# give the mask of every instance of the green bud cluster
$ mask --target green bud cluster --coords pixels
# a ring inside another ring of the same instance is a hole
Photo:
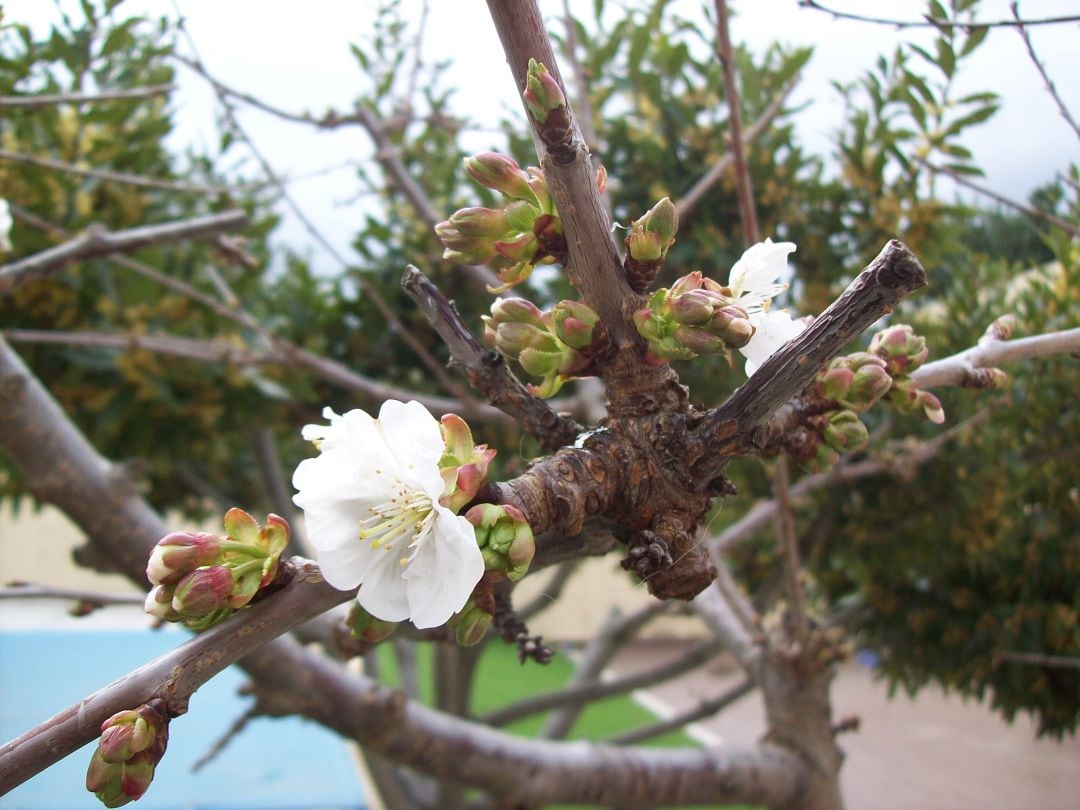
[[[877,355],[866,352],[858,352],[847,356],[834,359],[823,373],[818,376],[822,395],[826,398],[837,402],[845,408],[861,413],[867,410],[889,391],[893,381],[887,370],[886,361]]]
[[[635,312],[633,318],[638,331],[648,343],[647,360],[656,365],[675,359],[688,359],[701,355],[722,353],[747,345],[754,332],[746,310],[736,303],[729,289],[695,271],[681,278],[669,289],[661,288],[650,296],[647,307]]]
[[[86,786],[108,808],[120,807],[140,798],[151,784],[156,766],[164,755],[167,745],[169,720],[162,701],[156,699],[133,710],[121,711],[108,719],[101,725],[101,735],[87,771]]]
[[[646,291],[661,268],[669,248],[674,244],[678,223],[676,208],[669,198],[664,197],[640,219],[633,221],[625,241],[626,251],[624,270],[631,287],[640,294]]]
[[[224,522],[227,534],[225,538],[205,533],[174,532],[161,539],[151,554],[146,574],[153,586],[145,601],[145,612],[166,621],[179,622],[194,630],[206,630],[249,603],[259,589],[269,584],[277,574],[280,557],[288,543],[290,532],[289,524],[277,515],[269,514],[266,528],[260,527],[253,517],[242,510],[234,508],[226,513]]]
[[[511,505],[479,504],[465,513],[465,517],[474,527],[475,536],[482,553],[487,571],[500,573],[512,581],[520,580],[526,573],[535,553],[535,543],[532,531],[522,512]]]
[[[885,362],[893,383],[885,395],[885,400],[903,414],[923,413],[930,421],[939,424],[944,422],[945,416],[940,400],[933,394],[920,388],[909,376],[924,363],[929,353],[925,339],[915,334],[911,326],[900,323],[879,332],[872,338],[869,350]]]
[[[521,298],[499,299],[492,304],[490,316],[484,316],[486,342],[504,356],[517,362],[530,375],[542,378],[540,386],[529,386],[532,392],[546,399],[559,391],[564,382],[584,372],[591,364],[593,358],[607,347],[607,336],[598,314],[584,302],[564,300],[558,303],[548,312],[543,312],[531,302]]]
[[[457,210],[448,220],[437,224],[435,230],[445,247],[444,258],[464,264],[479,264],[491,262],[496,266],[502,286],[490,291],[502,292],[526,280],[536,265],[563,260],[567,251],[560,220],[541,170],[534,167],[524,170],[510,157],[495,152],[487,152],[465,159],[466,170],[473,180],[502,194],[506,202],[502,208],[471,207]]]

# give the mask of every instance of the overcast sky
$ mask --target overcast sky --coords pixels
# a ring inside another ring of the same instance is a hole
[[[370,30],[375,3],[368,0],[307,0],[297,3],[244,0],[177,0],[208,69],[223,82],[293,110],[349,109],[362,78],[347,45]],[[959,88],[964,91],[995,90],[1004,98],[1003,109],[988,123],[971,132],[967,144],[987,174],[986,185],[1019,199],[1080,158],[1080,142],[1059,114],[1014,29],[994,29],[966,70]],[[811,102],[798,118],[799,137],[813,152],[828,154],[830,138],[841,120],[841,104],[829,81],[851,81],[913,32],[834,19],[820,12],[799,8],[797,0],[761,0],[733,3],[732,37],[759,52],[776,40],[789,45],[815,45],[815,53],[791,102]],[[426,47],[429,61],[451,57],[455,62],[447,81],[462,89],[459,108],[480,124],[495,125],[503,112],[516,104],[515,92],[483,0],[432,0]],[[344,162],[369,159],[373,151],[362,132],[353,128],[324,134],[249,110],[241,118],[278,173],[294,176]],[[294,184],[293,189],[305,210],[350,258],[348,242],[358,223],[363,202],[351,198],[357,187],[350,168]],[[1038,52],[1075,117],[1080,115],[1080,25],[1070,24],[1030,29]],[[175,145],[216,143],[213,96],[198,78],[181,68]],[[920,0],[822,2],[838,9],[916,20],[926,7]],[[57,13],[48,0],[2,0],[6,18],[45,27]],[[1078,0],[1022,0],[1021,13],[1030,18],[1080,13]],[[127,0],[121,8],[127,13],[173,14],[173,0]],[[312,242],[297,223],[287,220],[278,239],[300,249]],[[980,19],[1009,19],[1008,0],[983,0]],[[553,16],[561,12],[561,0],[541,0],[542,11]],[[570,0],[587,17],[593,0]],[[698,8],[697,0],[675,0],[674,7]],[[477,150],[490,146],[490,137],[478,136]],[[59,0],[63,7],[77,7],[77,0]],[[419,0],[405,0],[406,6],[419,8]]]

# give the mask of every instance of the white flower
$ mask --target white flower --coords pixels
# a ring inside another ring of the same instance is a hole
[[[10,240],[10,233],[13,223],[8,202],[4,199],[0,197],[0,253],[5,252],[9,252],[13,250],[13,246]]]
[[[326,581],[337,589],[351,589],[361,584],[356,600],[372,615],[387,622],[410,619],[418,628],[438,627],[463,607],[486,569],[470,522],[438,503],[445,489],[438,465],[445,448],[440,425],[419,402],[385,401],[376,420],[360,409],[338,415],[328,408],[323,411],[330,425],[306,425],[302,436],[319,444],[320,456],[302,461],[294,474],[295,503],[305,511],[308,533]]]
[[[746,250],[730,271],[728,285],[737,304],[752,313],[769,309],[772,298],[787,289],[787,283],[777,283],[778,279],[789,276],[787,256],[796,250],[796,244],[788,242],[774,243],[768,238],[763,242],[757,243]]]
[[[801,319],[793,320],[787,310],[778,310],[753,313],[748,317],[755,330],[754,334],[749,342],[738,350],[746,357],[745,372],[749,378],[769,357],[785,344],[805,330],[805,322]]]

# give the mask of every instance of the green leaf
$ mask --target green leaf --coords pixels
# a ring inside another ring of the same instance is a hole
[[[967,33],[966,39],[960,53],[960,57],[962,58],[967,56],[982,44],[990,30],[988,26],[973,26],[966,29]]]
[[[939,37],[936,41],[937,55],[936,63],[946,76],[951,79],[955,72],[955,67],[956,59],[952,44],[950,41],[943,37]]]

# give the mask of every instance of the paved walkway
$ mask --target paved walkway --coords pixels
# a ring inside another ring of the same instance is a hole
[[[842,735],[841,744],[847,756],[841,775],[844,793],[849,810],[1080,810],[1080,737],[1067,738],[1063,743],[1035,738],[1033,724],[1023,715],[1010,725],[986,707],[928,686],[913,700],[899,692],[889,700],[886,683],[875,681],[871,670],[853,661],[841,665],[833,689],[834,718],[857,714],[861,720],[860,730]],[[718,663],[648,691],[649,708],[668,707],[671,712],[687,709],[737,683],[738,674]],[[764,710],[758,693],[752,693],[716,717],[697,725],[717,742],[752,744],[765,733]],[[615,672],[622,674],[656,666],[685,648],[678,645],[646,644],[632,648],[615,661]]]

